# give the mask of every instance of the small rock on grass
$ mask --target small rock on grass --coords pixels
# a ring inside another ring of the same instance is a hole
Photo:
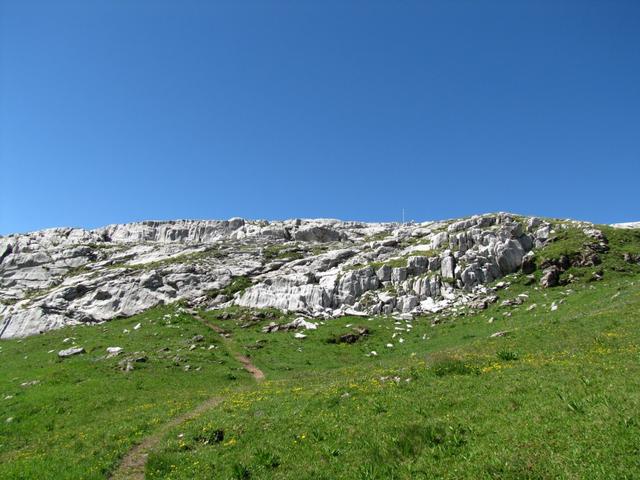
[[[120,354],[123,350],[123,348],[121,347],[109,347],[106,349],[107,353],[107,358],[109,358],[114,357]]]
[[[491,334],[489,338],[494,338],[503,337],[507,335],[508,335],[509,332],[505,331],[499,331],[492,334]]]
[[[57,353],[60,358],[64,358],[80,354],[86,353],[85,349],[82,347],[73,347],[71,348],[62,350]]]

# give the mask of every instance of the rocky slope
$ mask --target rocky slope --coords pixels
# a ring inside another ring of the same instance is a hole
[[[0,338],[27,336],[70,324],[103,322],[118,317],[133,315],[158,304],[182,300],[192,305],[212,308],[233,305],[256,308],[273,307],[316,317],[330,317],[348,314],[399,314],[408,316],[471,304],[480,307],[494,299],[487,284],[508,274],[535,270],[533,250],[544,246],[559,229],[577,225],[597,242],[599,232],[589,223],[549,221],[541,218],[499,213],[454,220],[406,224],[348,222],[329,220],[250,221],[238,218],[222,221],[194,221],[146,222],[109,226],[93,230],[58,228],[0,238]]]

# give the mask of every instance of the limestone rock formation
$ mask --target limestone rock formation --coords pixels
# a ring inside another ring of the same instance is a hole
[[[27,336],[71,324],[96,323],[136,314],[154,306],[181,300],[203,308],[219,308],[234,304],[254,308],[270,307],[325,318],[343,315],[403,314],[411,316],[478,301],[489,294],[487,283],[522,269],[529,273],[536,268],[533,252],[553,236],[555,225],[536,217],[525,218],[499,212],[457,220],[405,224],[349,222],[327,219],[316,220],[254,221],[235,218],[225,221],[148,221],[87,230],[76,228],[58,228],[0,237],[0,338]],[[597,246],[603,244],[592,224],[580,224],[594,240],[594,251],[584,262],[597,262]]]

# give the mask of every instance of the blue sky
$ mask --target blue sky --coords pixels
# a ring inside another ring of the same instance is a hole
[[[408,220],[440,219],[498,210],[607,222],[640,220],[640,1],[626,1],[344,1],[58,1],[0,0],[0,235],[55,226],[94,226],[147,219],[248,217],[263,218],[326,217],[365,220],[399,220],[404,207]]]

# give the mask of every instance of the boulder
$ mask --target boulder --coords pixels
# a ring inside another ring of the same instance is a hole
[[[402,313],[407,313],[411,311],[418,306],[418,297],[414,295],[403,296],[398,298],[397,303],[397,309]]]
[[[231,230],[236,230],[244,226],[246,221],[242,218],[238,217],[232,217],[234,218],[230,218],[227,222],[228,224],[228,228]]]
[[[407,277],[407,268],[403,267],[396,267],[392,269],[391,276],[391,282],[395,284],[398,284],[405,281]]]
[[[494,250],[495,257],[498,265],[503,274],[506,275],[515,272],[521,267],[523,258],[525,253],[521,245],[518,241],[511,239],[497,244]]]
[[[390,266],[386,265],[382,265],[376,272],[377,279],[381,282],[386,282],[391,280],[391,276],[392,270]]]
[[[310,242],[323,243],[337,241],[343,239],[343,235],[339,232],[333,229],[323,226],[307,226],[299,229],[295,232],[294,237],[295,240],[305,242]]]
[[[544,288],[549,288],[557,286],[559,284],[560,274],[560,270],[555,266],[550,266],[543,271],[543,275],[540,281],[540,285]]]
[[[0,263],[13,252],[13,246],[8,240],[0,239]]]
[[[430,242],[430,249],[434,250],[438,249],[444,245],[449,241],[449,236],[448,234],[445,230],[444,232],[440,232],[433,235]]]
[[[448,255],[441,258],[441,274],[444,279],[449,279],[451,280],[455,278],[455,273],[456,261],[454,257],[450,255]]]
[[[429,261],[428,257],[422,256],[412,256],[407,259],[407,272],[411,275],[419,275],[423,273],[428,270]]]
[[[536,268],[535,256],[533,252],[529,252],[523,256],[521,267],[523,274],[530,274],[534,272]]]

